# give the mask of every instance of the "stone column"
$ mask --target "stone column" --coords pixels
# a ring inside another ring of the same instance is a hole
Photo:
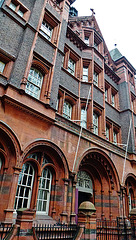
[[[79,234],[77,239],[83,240],[86,239],[91,239],[96,240],[96,213],[95,215],[96,210],[92,202],[87,201],[82,203],[81,203],[79,207],[78,219],[78,223],[80,227],[80,229]]]
[[[66,210],[67,208],[66,209],[67,205],[67,197],[68,187],[69,179],[63,179],[64,181],[64,197],[63,208],[63,212],[59,215],[61,215],[61,222],[63,223],[67,223],[67,219],[68,215]]]
[[[76,184],[78,182],[74,181],[73,180],[73,184],[72,195],[72,204],[70,217],[71,223],[75,223],[75,215],[76,217],[75,208],[75,198]]]
[[[8,204],[7,209],[4,210],[5,214],[5,221],[3,222],[12,222],[13,215],[14,209],[14,205],[16,192],[18,183],[18,179],[21,168],[16,167],[14,170],[14,173],[12,179],[12,183],[9,197],[9,201]]]
[[[17,211],[17,216],[16,225],[20,227],[19,233],[18,234],[18,238],[16,239],[21,240],[25,240],[27,239],[32,240],[34,239],[33,234],[33,229],[32,229],[34,214],[35,214],[35,210],[27,209],[21,209]]]

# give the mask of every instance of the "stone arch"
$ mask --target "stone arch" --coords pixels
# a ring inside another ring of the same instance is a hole
[[[2,121],[0,121],[0,127],[1,135],[3,135],[3,143],[5,147],[5,151],[7,147],[7,151],[8,149],[12,149],[13,152],[14,150],[15,158],[15,165],[16,167],[20,167],[20,160],[21,146],[18,138],[16,134],[9,126],[10,125],[8,125]],[[8,162],[8,160],[6,156],[5,161],[5,165],[7,168]],[[6,146],[8,142],[8,144],[10,145]],[[5,142],[6,140],[6,144]]]
[[[114,164],[109,156],[103,151],[97,148],[88,148],[82,155],[82,156],[76,166],[76,172],[79,170],[83,170],[88,172],[90,174],[91,178],[94,183],[93,188],[93,196],[89,195],[89,201],[93,202],[95,205],[97,211],[96,212],[98,218],[103,217],[114,217],[119,214],[119,208],[120,204],[119,199],[120,183],[118,174]],[[85,200],[83,201],[88,201],[88,196],[79,193],[79,200],[83,198]]]
[[[56,155],[61,161],[63,165],[64,169],[65,178],[68,179],[69,177],[69,170],[66,158],[64,154],[58,146],[52,142],[48,140],[42,139],[36,139],[36,140],[30,143],[26,146],[25,145],[23,153],[21,157],[22,163],[23,161],[23,160],[30,151],[37,147],[44,147],[52,150],[55,155],[56,153]]]
[[[112,160],[105,152],[98,148],[90,148],[88,149],[84,152],[77,165],[76,166],[76,172],[78,168],[79,170],[79,167],[82,161],[85,157],[90,155],[94,153],[99,154],[106,160],[102,162],[101,159],[98,159],[98,162],[99,160],[107,172],[108,174],[108,176],[111,180],[111,185],[113,185],[112,180],[113,182],[113,176],[116,179],[117,191],[120,191],[120,181],[118,173],[114,164]],[[112,173],[112,177],[111,179],[111,175]],[[113,171],[110,171],[111,170]]]

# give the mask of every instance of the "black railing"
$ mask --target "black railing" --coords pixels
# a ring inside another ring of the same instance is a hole
[[[132,235],[133,239],[136,239],[136,219],[130,219],[131,227],[132,231]]]
[[[71,239],[71,240],[75,239],[78,232],[79,228],[77,225],[73,224],[69,225],[70,224],[54,225],[44,225],[40,224],[38,225],[34,225],[35,231],[37,238],[37,239],[41,240],[52,239],[60,239],[62,240],[67,239]]]
[[[131,226],[130,221],[125,218],[119,218],[119,217],[115,220],[106,220],[108,219],[101,220],[97,220],[97,240],[130,240],[135,239],[132,236],[132,230]]]
[[[13,229],[12,224],[2,224],[4,223],[0,224],[0,240],[2,240],[6,239],[6,237],[12,230]]]

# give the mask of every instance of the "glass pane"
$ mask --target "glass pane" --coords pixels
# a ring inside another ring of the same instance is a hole
[[[5,63],[4,63],[0,61],[0,73],[3,73],[5,67]]]
[[[22,185],[20,188],[20,196],[23,197],[24,191],[24,187]]]
[[[16,9],[16,5],[11,2],[9,6],[14,12]]]
[[[39,194],[38,198],[41,199],[42,199],[43,195],[43,190],[39,190]]]
[[[47,180],[46,187],[46,189],[49,189],[50,184],[50,180]]]
[[[28,197],[29,195],[29,188],[26,188],[25,193],[25,197]]]
[[[22,198],[20,198],[18,202],[18,204],[17,208],[22,208]]]
[[[49,192],[45,191],[44,192],[43,199],[46,200],[47,200],[47,193]]]
[[[43,179],[42,182],[42,188],[45,188],[45,179]]]
[[[27,164],[22,165],[24,166],[24,173],[28,173],[28,171],[29,165]]]
[[[32,178],[32,176],[29,176],[28,179],[27,186],[31,186]]]
[[[19,16],[23,17],[24,13],[20,10],[17,11],[19,12],[17,12]]]
[[[24,199],[23,208],[27,208],[27,205],[28,199]]]
[[[41,210],[46,211],[46,206],[47,202],[45,201],[43,201],[43,209]]]
[[[38,211],[41,211],[42,205],[42,201],[40,199],[38,202]]]
[[[25,185],[26,185],[27,175],[24,175],[22,184]]]

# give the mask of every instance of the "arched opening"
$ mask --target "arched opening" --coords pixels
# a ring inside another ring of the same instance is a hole
[[[81,202],[85,201],[89,201],[93,203],[95,205],[97,218],[114,218],[119,215],[119,199],[118,195],[119,187],[119,181],[118,176],[116,172],[116,170],[113,164],[106,154],[101,151],[98,149],[93,149],[85,153],[79,165],[77,177],[76,196],[75,206],[76,212],[77,214],[77,209]],[[78,199],[78,204],[77,201],[77,197]]]

